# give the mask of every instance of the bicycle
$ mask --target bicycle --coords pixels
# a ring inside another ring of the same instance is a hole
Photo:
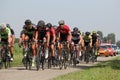
[[[40,67],[40,64],[42,64],[42,70],[46,69],[45,68],[46,63],[48,62],[48,58],[45,58],[46,54],[48,54],[48,49],[44,47],[44,44],[47,42],[43,42],[41,39],[38,43],[39,48],[38,46],[37,50],[36,63],[36,67],[38,71]]]
[[[29,40],[28,42],[28,46],[25,47],[24,52],[24,56],[22,60],[23,63],[27,71],[28,67],[30,71],[31,70],[32,62],[32,51],[31,46],[32,44]]]
[[[78,45],[79,44],[75,44],[74,46],[75,47],[70,50],[72,50],[71,53],[71,60],[73,64],[73,67],[76,67],[76,64],[78,64],[77,59],[78,50],[76,50],[76,48]]]
[[[62,50],[61,51],[59,62],[59,66],[60,70],[63,68],[63,65],[65,70],[67,67],[68,56],[67,49],[67,42],[62,42],[63,46]]]
[[[93,63],[96,61],[97,61],[97,49],[94,45],[92,48],[92,50],[91,59]]]
[[[1,70],[4,64],[6,70],[8,68],[11,67],[11,62],[10,57],[11,59],[10,55],[10,52],[8,47],[8,43],[6,42],[2,42],[0,43],[2,47],[1,46],[0,52],[1,60],[0,64],[0,68]]]
[[[40,66],[41,63],[42,65],[42,70],[43,68],[43,55],[42,50],[43,52],[43,47],[44,45],[42,40],[40,40],[39,42],[38,40],[38,45],[36,58],[36,66],[37,72],[39,70]]]
[[[89,45],[87,46],[85,46],[85,59],[86,63],[89,63],[90,59],[90,53],[91,49]]]

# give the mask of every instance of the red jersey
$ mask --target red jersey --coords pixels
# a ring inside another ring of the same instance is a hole
[[[52,27],[51,26],[50,32],[50,36],[53,36],[51,37],[55,36],[55,29]]]
[[[62,30],[60,26],[58,26],[57,30],[56,28],[56,33],[65,34],[65,35],[69,33],[70,32],[70,28],[66,25],[65,24]]]

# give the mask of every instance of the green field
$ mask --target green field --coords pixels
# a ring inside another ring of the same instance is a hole
[[[106,61],[98,64],[92,67],[87,68],[82,70],[80,70],[76,72],[71,73],[61,76],[58,77],[53,79],[54,80],[120,80],[120,57],[118,57],[112,60]]]

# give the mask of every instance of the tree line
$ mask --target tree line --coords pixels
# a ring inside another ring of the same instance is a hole
[[[97,33],[98,33],[100,37],[102,42],[104,43],[108,43],[115,44],[120,48],[120,40],[116,41],[116,35],[114,33],[110,33],[106,36],[104,36],[102,31],[97,31]]]

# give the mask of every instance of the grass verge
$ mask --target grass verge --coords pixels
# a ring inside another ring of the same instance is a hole
[[[21,60],[22,62],[22,48],[19,47],[17,43],[14,45],[14,61],[11,63],[12,67],[15,66],[21,66],[22,64]]]
[[[106,61],[99,63],[96,65],[92,67],[86,69],[80,70],[76,72],[65,74],[67,75],[60,76],[56,78],[52,79],[55,80],[120,80],[120,57],[118,57],[112,60]]]

